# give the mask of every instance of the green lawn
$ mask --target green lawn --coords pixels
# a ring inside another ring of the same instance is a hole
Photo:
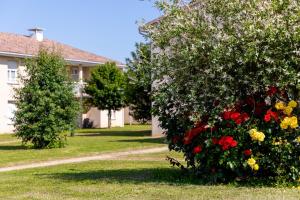
[[[142,125],[137,125],[133,126],[127,126],[123,128],[101,129],[92,129],[78,130],[75,137],[68,137],[68,143],[65,148],[57,149],[52,149],[38,150],[27,148],[22,146],[20,141],[14,142],[17,139],[11,135],[0,135],[0,153],[1,157],[0,162],[0,167],[28,163],[35,161],[41,161],[89,155],[93,155],[105,152],[119,151],[133,149],[148,147],[153,147],[164,146],[162,138],[151,138],[150,133],[150,126]],[[13,141],[9,143],[5,143],[8,141]]]
[[[116,199],[129,200],[164,199],[183,200],[250,200],[254,199],[265,200],[300,200],[300,190],[285,188],[259,187],[249,187],[233,185],[222,185],[212,186],[204,185],[194,179],[185,178],[179,169],[170,167],[170,165],[165,159],[167,154],[183,162],[183,158],[181,154],[172,152],[164,152],[141,155],[132,155],[114,160],[88,162],[73,164],[55,166],[51,167],[0,173],[0,199],[9,200],[38,200],[59,200],[63,199],[68,200],[91,200],[98,199],[111,200]],[[121,151],[127,149],[164,146],[163,139],[150,138],[149,126],[127,126],[124,128],[83,130],[78,130],[76,136],[68,139],[69,143],[66,148],[42,150],[24,149],[19,142],[15,142],[0,145],[0,151],[1,155],[0,166],[6,166],[16,164],[34,162],[39,162],[45,160],[95,154],[102,152]],[[16,140],[11,135],[0,136],[0,142]]]
[[[53,167],[19,171],[13,172],[1,173],[0,186],[0,199],[27,199],[33,200],[41,199],[58,200],[62,199],[69,200],[90,200],[98,199],[111,200],[115,199],[130,200],[141,200],[150,199],[179,200],[183,199],[188,200],[256,200],[299,200],[300,195],[300,191],[295,189],[259,187],[239,187],[231,185],[208,186],[195,183],[190,181],[182,176],[180,170],[170,167],[168,163],[164,161],[165,155],[170,153],[160,153],[155,156],[154,154],[146,155],[135,158],[131,156],[129,160],[97,161],[78,164],[71,164]]]

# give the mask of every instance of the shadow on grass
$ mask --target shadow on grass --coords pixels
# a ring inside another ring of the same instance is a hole
[[[81,171],[74,169],[70,172],[47,174],[36,174],[39,178],[54,179],[73,182],[92,181],[98,182],[117,183],[129,183],[134,184],[149,183],[175,185],[182,185],[180,186],[188,185],[211,186],[226,186],[239,188],[243,188],[245,187],[250,188],[273,187],[278,187],[276,183],[261,179],[244,181],[234,181],[227,183],[214,183],[207,181],[205,181],[200,178],[193,175],[187,171],[180,170],[179,168],[145,168],[141,169],[114,169],[90,171]],[[282,187],[287,187],[287,185],[282,185]]]
[[[135,139],[130,139],[132,140],[128,139],[112,141],[115,142],[124,142],[128,143],[132,142],[137,143],[149,143],[162,144],[166,144],[165,139],[166,138],[161,137],[163,138],[151,138]]]
[[[144,136],[151,136],[151,132],[150,130],[136,131],[102,131],[98,129],[92,130],[94,129],[90,129],[89,132],[83,133],[76,133],[76,136],[92,136],[90,137],[97,136],[131,136],[135,137]]]
[[[28,148],[28,147],[21,145],[8,145],[6,146],[0,145],[0,150],[27,150]]]
[[[160,168],[156,169],[151,168],[147,169],[127,169],[105,170],[101,170],[85,172],[79,171],[65,173],[43,174],[36,175],[41,177],[39,178],[47,178],[58,179],[66,181],[76,182],[87,181],[96,181],[98,182],[103,181],[111,183],[131,183],[135,184],[142,183],[155,183],[178,184],[198,184],[195,182],[184,178],[183,173],[181,170],[173,168]]]

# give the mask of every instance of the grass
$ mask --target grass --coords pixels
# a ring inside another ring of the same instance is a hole
[[[134,126],[127,126],[123,128],[101,129],[90,129],[78,130],[75,137],[68,137],[68,143],[65,148],[57,149],[50,149],[38,150],[32,149],[22,146],[20,141],[14,142],[17,139],[11,135],[0,135],[0,153],[1,157],[0,162],[0,167],[17,165],[22,164],[50,160],[89,155],[93,155],[105,152],[109,152],[150,147],[164,146],[162,138],[151,138],[150,126],[144,125],[136,125]]]
[[[162,152],[142,155],[132,155],[115,160],[97,161],[73,164],[61,165],[51,167],[0,173],[0,199],[11,200],[58,200],[62,199],[71,200],[90,200],[99,199],[112,200],[116,199],[129,200],[168,199],[177,200],[183,199],[188,200],[250,200],[254,199],[265,200],[299,200],[300,194],[299,190],[288,188],[281,188],[239,185],[207,185],[196,179],[192,179],[185,175],[177,168],[170,167],[169,163],[165,159],[167,154],[182,161],[183,159],[182,154],[171,152]],[[76,136],[68,139],[69,143],[66,148],[58,149],[35,150],[31,149],[24,149],[19,142],[14,142],[15,138],[10,135],[6,135],[0,136],[0,142],[12,142],[5,144],[0,144],[0,151],[1,155],[0,166],[6,166],[16,164],[32,162],[39,162],[45,160],[78,156],[96,154],[103,152],[119,151],[127,149],[163,146],[163,139],[159,138],[151,138],[150,133],[149,126],[127,126],[123,128],[78,130]]]
[[[102,161],[89,162],[78,164],[71,164],[53,167],[19,171],[13,172],[1,173],[0,186],[0,199],[31,199],[35,200],[40,199],[59,200],[57,199],[75,200],[88,200],[101,199],[110,200],[117,199],[128,200],[167,199],[177,200],[181,199],[190,200],[250,200],[254,199],[265,200],[299,200],[300,191],[295,189],[281,188],[257,187],[239,187],[231,185],[224,185],[210,186],[201,184],[183,177],[180,170],[176,168],[171,168],[164,158],[167,153],[158,153],[155,160],[146,160],[156,156],[152,154],[140,156],[134,160],[124,160]]]

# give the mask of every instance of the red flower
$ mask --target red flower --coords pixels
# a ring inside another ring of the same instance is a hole
[[[270,114],[266,114],[264,117],[264,121],[267,122],[269,122],[271,119],[271,115]]]
[[[205,124],[198,123],[200,124],[197,124],[198,127],[193,128],[185,133],[184,142],[184,144],[190,144],[193,138],[200,134],[201,133],[205,131],[206,131],[205,125],[206,126]]]
[[[247,156],[248,156],[252,155],[252,151],[250,149],[246,149],[245,151],[244,149],[244,155]]]
[[[271,119],[275,119],[273,120],[277,121],[279,120],[278,113],[276,112],[274,112],[270,110],[268,110],[264,117],[264,121],[267,122],[269,122]]]
[[[218,144],[220,145],[223,151],[224,151],[237,146],[238,142],[237,144],[237,141],[234,140],[232,136],[222,136],[220,139]]]
[[[249,115],[246,113],[242,113],[242,114],[238,112],[235,112],[231,114],[230,118],[238,125],[248,120],[249,119]]]
[[[247,113],[243,113],[241,116],[243,122],[247,121],[247,119],[248,121],[250,117],[249,116]]]
[[[235,113],[232,113],[230,117],[231,117],[231,119],[235,121],[235,120],[239,119],[241,114],[237,112],[233,112]]]
[[[194,154],[198,154],[198,153],[202,152],[202,147],[200,146],[196,146],[195,148],[194,146],[193,152]]]
[[[212,139],[212,143],[215,145],[219,143],[219,140],[217,138],[213,137]]]
[[[225,111],[223,114],[223,119],[226,120],[230,120],[231,118],[231,116],[233,112],[231,111]]]
[[[278,92],[278,88],[274,86],[270,86],[267,92],[268,96],[272,96]]]

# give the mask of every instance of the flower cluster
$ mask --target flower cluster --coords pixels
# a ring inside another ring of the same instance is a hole
[[[272,111],[273,110],[268,110],[264,117],[264,121],[267,122],[271,121],[272,119],[276,121],[277,122],[279,118],[277,113]]]
[[[249,132],[250,136],[253,141],[255,141],[255,140],[260,142],[264,141],[265,137],[265,134],[262,132],[257,131],[257,129],[251,129]]]
[[[298,105],[296,101],[292,100],[288,103],[287,107],[285,103],[281,101],[276,103],[275,106],[276,109],[278,110],[282,110],[284,114],[288,115],[289,117],[293,111],[293,109],[297,107],[297,105]]]
[[[300,111],[297,107],[297,101],[288,101],[288,95],[280,96],[282,92],[277,89],[273,88],[266,94],[271,94],[265,96],[261,94],[257,95],[246,96],[244,100],[238,101],[233,107],[229,107],[220,113],[216,123],[210,124],[207,115],[200,120],[195,122],[193,127],[189,129],[182,135],[174,135],[170,141],[172,141],[171,148],[174,149],[181,148],[185,154],[187,165],[194,167],[196,172],[212,176],[216,174],[226,177],[230,180],[232,172],[238,177],[242,171],[244,177],[257,176],[268,176],[268,174],[276,174],[279,172],[277,166],[284,166],[288,163],[292,168],[286,167],[280,170],[285,170],[286,176],[291,180],[300,176],[300,171],[294,169],[299,169],[300,163],[300,152],[299,148],[300,144],[300,130],[298,127],[298,116]],[[279,96],[287,102],[277,101]],[[288,134],[285,133],[289,127]],[[278,177],[282,177],[279,173]]]
[[[290,128],[294,129],[298,127],[298,121],[297,117],[293,116],[294,117],[285,117],[281,123],[280,122],[280,127],[283,129],[288,129],[289,126]]]
[[[218,142],[218,143],[221,147],[223,151],[228,150],[228,149],[236,147],[238,143],[232,136],[222,136]]]
[[[252,170],[257,171],[259,170],[259,165],[257,164],[255,159],[254,158],[250,158],[247,160],[247,164],[251,167]]]
[[[248,120],[249,119],[249,115],[247,113],[243,113],[232,111],[225,111],[223,114],[223,119],[226,120],[232,120],[238,125],[239,125]]]

